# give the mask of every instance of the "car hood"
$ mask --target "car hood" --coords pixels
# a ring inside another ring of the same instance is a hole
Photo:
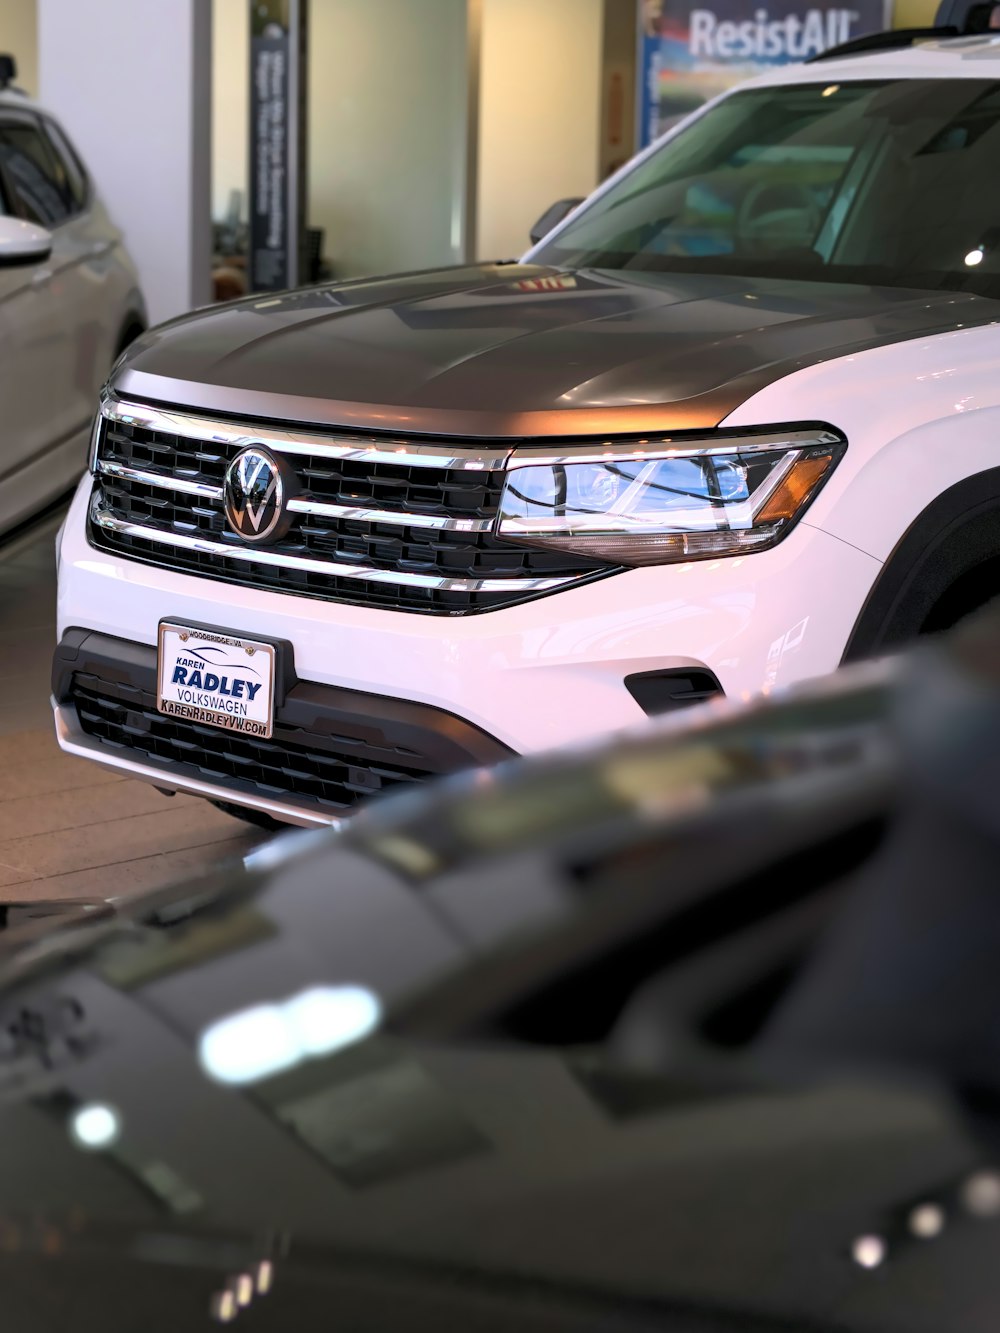
[[[862,349],[1000,317],[1000,303],[969,294],[924,292],[828,283],[671,273],[571,272],[529,265],[485,265],[265,295],[196,313],[155,329],[131,348],[113,376],[113,389],[122,396],[209,411],[344,427],[436,434],[511,437],[714,427],[756,391],[799,367]]]
[[[725,914],[716,893],[756,868],[764,912],[773,915],[777,880],[796,893],[789,855],[883,808],[890,794],[886,689],[897,668],[866,667],[783,700],[695,718],[679,732],[649,730],[599,749],[466,777],[382,803],[340,835],[316,831],[260,850],[250,871],[131,902],[113,919],[43,937],[0,960],[0,1263],[5,1333],[175,1333],[244,1315],[221,1299],[249,1283],[250,1320],[265,1333],[342,1327],[355,1333],[465,1329],[559,1333],[662,1328],[674,1330],[801,1328],[932,1329],[994,1329],[997,1304],[996,1225],[955,1214],[933,1243],[906,1232],[915,1203],[957,1198],[982,1154],[964,1122],[936,1089],[899,1079],[817,1078],[676,1042],[640,1063],[588,1025],[606,995],[619,1016],[614,968],[590,970],[630,933],[660,950],[670,938],[697,941],[696,907],[715,923]],[[81,1113],[115,1111],[120,1132],[98,1149],[73,1138]],[[552,994],[534,1039],[526,1000],[578,971],[577,1004]],[[892,1261],[874,1275],[850,1258],[856,1238],[885,1236]],[[230,1056],[258,1060],[257,1077],[240,1085],[219,1081],[222,1027]],[[359,991],[381,1002],[381,1020],[363,1036],[356,1018]],[[291,1060],[272,1041],[275,1020],[298,1033]],[[252,1290],[265,1264],[275,1290]]]
[[[849,1258],[851,1243],[932,1190],[963,1180],[979,1159],[963,1126],[935,1096],[897,1085],[768,1083],[721,1064],[663,1069],[626,1068],[596,1051],[532,1047],[468,1036],[463,1042],[408,1035],[398,1025],[334,1053],[320,1050],[317,1025],[297,1062],[243,1087],[207,1078],[204,1035],[232,1015],[255,1015],[253,1040],[265,1040],[269,1013],[321,987],[359,987],[390,998],[476,952],[445,916],[403,880],[346,848],[326,858],[323,876],[308,856],[286,873],[279,891],[235,892],[172,926],[92,927],[52,965],[0,998],[0,1143],[0,1264],[6,1327],[16,1333],[65,1333],[64,1307],[78,1333],[205,1329],[220,1292],[265,1261],[274,1267],[274,1291],[253,1296],[255,1326],[268,1330],[327,1328],[330,1308],[350,1330],[452,1328],[570,1330],[683,1327],[750,1328],[764,1315],[808,1325],[849,1308],[863,1327],[906,1325],[896,1302],[914,1301],[926,1327],[948,1327],[954,1292],[995,1314],[994,1229],[957,1228],[946,1255],[962,1264],[963,1284],[925,1267],[921,1241],[902,1242],[887,1281],[877,1284]],[[121,1133],[107,1147],[88,1150],[72,1137],[81,1111],[114,1107]],[[655,1311],[686,1317],[682,1324],[644,1322]],[[47,1321],[49,1292],[62,1302]]]

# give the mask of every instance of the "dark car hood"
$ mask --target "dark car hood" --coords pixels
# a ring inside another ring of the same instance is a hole
[[[152,331],[129,351],[113,377],[114,388],[125,397],[227,413],[377,430],[506,437],[713,427],[764,385],[804,365],[864,348],[1000,318],[1000,303],[968,294],[923,292],[811,282],[668,273],[568,272],[534,266],[492,265],[357,282],[250,299],[185,317]]]
[[[0,1263],[5,1333],[168,1333],[208,1328],[213,1299],[262,1261],[275,1264],[275,1290],[255,1296],[246,1317],[265,1333],[344,1327],[350,1333],[421,1330],[542,1333],[771,1328],[936,1328],[970,1329],[996,1327],[996,1228],[956,1218],[933,1245],[904,1236],[899,1219],[914,1202],[957,1188],[980,1159],[966,1127],[937,1093],[865,1080],[814,1082],[683,1049],[629,1068],[587,1025],[599,995],[614,994],[614,972],[583,972],[578,997],[562,1018],[577,1035],[527,1039],[522,997],[628,927],[659,947],[693,925],[699,898],[778,858],[788,892],[788,854],[867,817],[887,800],[885,668],[868,668],[791,700],[693,721],[679,742],[648,732],[603,751],[468,777],[382,804],[341,835],[307,834],[288,852],[262,850],[255,872],[137,902],[112,920],[45,938],[6,959],[0,972]],[[364,1042],[323,1052],[315,1044],[292,1064],[239,1088],[206,1077],[200,1040],[222,1020],[280,1006],[305,991],[350,984],[381,998],[386,1022]],[[68,1133],[77,1109],[95,1101],[118,1109],[122,1135],[104,1151],[83,1151]],[[892,1262],[874,1278],[849,1258],[854,1238],[891,1228]],[[521,1013],[521,1033],[482,1018],[511,1006]],[[705,917],[719,920],[719,900],[708,897]]]
[[[276,1283],[236,1319],[266,1333],[476,1331],[480,1333],[616,1333],[786,1329],[995,1330],[1000,1293],[995,1257],[999,1218],[973,1218],[960,1199],[984,1152],[955,1108],[929,1081],[823,1076],[678,1041],[676,989],[659,1049],[625,1066],[621,1041],[603,1041],[647,968],[664,966],[735,911],[741,931],[754,904],[768,929],[818,905],[839,857],[832,839],[898,799],[900,782],[888,724],[897,668],[867,667],[775,702],[699,714],[681,734],[646,732],[599,749],[470,775],[375,806],[339,837],[325,832],[257,853],[255,870],[138,901],[110,920],[40,939],[0,960],[0,1274],[6,1333],[167,1333],[208,1328],[212,1301],[269,1261]],[[209,1079],[201,1040],[223,1020],[255,1013],[255,1035],[290,998],[348,984],[380,998],[385,1020],[363,1041],[320,1050],[316,1024],[293,1062],[240,1087]],[[972,675],[928,674],[951,698],[945,741],[984,715],[980,651]],[[915,932],[936,942],[932,972],[962,973],[966,956],[942,922],[964,910],[951,881],[931,926],[917,913]],[[911,996],[877,950],[847,972],[849,993],[876,977],[887,1005],[912,1024]],[[88,1101],[118,1109],[121,1136],[102,1150],[81,1150],[68,1130]],[[936,1240],[918,1240],[907,1227],[913,1205],[943,1200],[948,1222]],[[874,1274],[852,1260],[853,1241],[883,1236],[889,1259]],[[927,768],[965,796],[960,780],[929,741]],[[904,921],[908,913],[861,885],[859,900]],[[995,971],[996,933],[972,929],[973,943]],[[973,874],[995,925],[993,877]],[[547,1012],[532,1027],[530,1000],[545,992]],[[642,944],[612,965],[625,937]],[[923,723],[927,695],[907,696]],[[725,953],[727,970],[757,949]]]
[[[95,947],[62,948],[62,966],[0,1001],[5,1046],[0,1063],[0,1278],[9,1333],[162,1333],[209,1328],[212,1298],[263,1258],[275,1264],[275,1290],[254,1300],[254,1327],[305,1332],[334,1326],[352,1330],[544,1330],[754,1328],[767,1315],[813,1328],[850,1310],[867,1329],[898,1328],[898,1301],[916,1302],[925,1328],[948,1328],[957,1280],[936,1281],[917,1242],[904,1243],[887,1280],[877,1284],[848,1258],[851,1242],[930,1190],[961,1180],[978,1158],[962,1127],[932,1095],[873,1085],[769,1086],[724,1070],[629,1071],[599,1055],[475,1040],[444,1042],[385,1034],[331,1056],[316,1056],[242,1090],[213,1084],[199,1067],[198,1034],[219,1017],[321,985],[352,983],[391,995],[474,951],[421,893],[347,850],[326,857],[325,874],[286,873],[280,891],[235,897],[171,929],[122,929]],[[943,1253],[992,1299],[994,1231],[964,1227]],[[92,1101],[117,1108],[122,1137],[106,1151],[82,1151],[68,1133],[75,1109]],[[963,1311],[963,1328],[992,1328],[995,1300],[980,1323]]]

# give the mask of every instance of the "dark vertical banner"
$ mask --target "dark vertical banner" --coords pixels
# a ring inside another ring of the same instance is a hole
[[[279,290],[299,284],[302,278],[304,247],[306,186],[306,56],[308,0],[250,0],[250,48],[249,279],[251,291]]]
[[[772,67],[806,60],[835,45],[888,26],[888,0],[853,0],[845,7],[832,0],[781,0],[771,5],[752,0],[639,0],[637,142],[643,148],[701,105],[738,83]]]

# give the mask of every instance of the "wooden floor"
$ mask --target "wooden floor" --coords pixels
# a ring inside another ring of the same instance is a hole
[[[201,800],[182,796],[166,797],[145,784],[123,779],[90,763],[62,755],[55,741],[49,703],[50,664],[55,637],[54,537],[61,516],[55,516],[0,552],[0,903],[23,902],[80,896],[89,898],[119,895],[185,878],[225,858],[241,856],[263,836]]]

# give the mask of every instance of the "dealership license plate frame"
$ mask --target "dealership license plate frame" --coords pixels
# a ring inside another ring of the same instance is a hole
[[[283,678],[282,643],[245,635],[215,626],[165,619],[158,626],[156,671],[157,675],[157,710],[164,716],[192,721],[240,736],[269,740],[273,734],[277,700],[283,695]],[[235,725],[239,720],[222,710],[214,710],[164,696],[164,668],[175,663],[177,649],[171,658],[165,657],[165,642],[170,634],[176,634],[184,643],[189,638],[226,647],[255,658],[261,653],[259,661],[268,663],[266,709],[264,717],[248,719],[256,723],[255,727]],[[165,709],[164,702],[174,706]]]

